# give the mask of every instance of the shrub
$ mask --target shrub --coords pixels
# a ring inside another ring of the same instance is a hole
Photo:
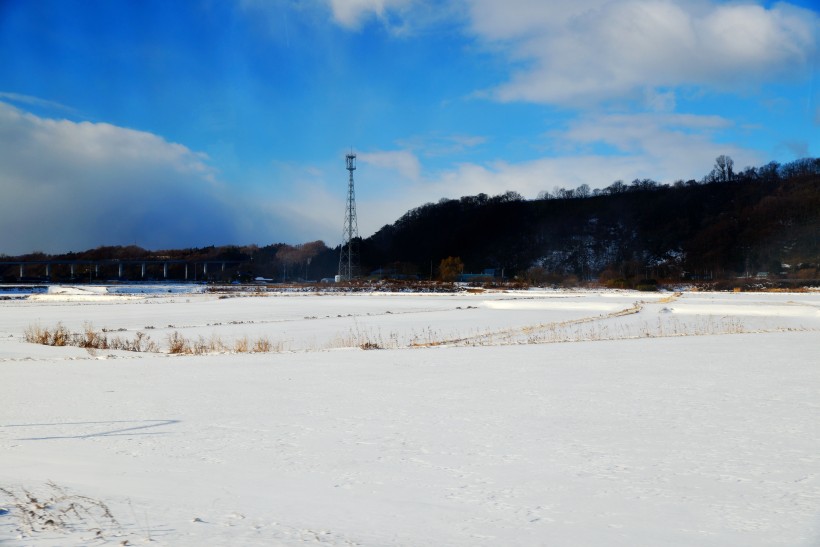
[[[644,279],[639,281],[638,282],[635,288],[639,291],[658,291],[657,285],[657,281],[654,279]]]
[[[190,346],[188,340],[183,337],[178,331],[173,331],[168,337],[168,351],[172,354],[182,354],[191,353]]]
[[[620,277],[616,278],[610,279],[605,282],[605,285],[609,288],[613,288],[624,289],[629,288],[629,283],[627,279]]]
[[[234,351],[238,353],[245,353],[249,351],[250,344],[247,336],[243,336],[245,337],[240,338],[235,341],[234,347]]]
[[[454,257],[450,256],[441,260],[439,266],[439,274],[441,280],[450,282],[455,281],[462,272],[464,268],[464,265],[460,257]]]
[[[272,345],[270,341],[267,337],[259,337],[254,343],[253,350],[254,352],[265,353],[270,352],[272,348]]]

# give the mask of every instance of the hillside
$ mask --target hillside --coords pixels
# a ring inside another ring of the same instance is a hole
[[[776,277],[816,281],[820,264],[820,158],[809,158],[782,165],[773,163],[733,174],[730,159],[720,156],[713,170],[702,179],[663,184],[647,179],[625,183],[618,181],[603,189],[559,189],[529,201],[512,191],[493,197],[483,194],[443,200],[417,207],[369,237],[358,241],[362,272],[378,276],[438,278],[441,259],[457,256],[463,263],[463,273],[480,273],[490,269],[507,278],[517,277],[536,282],[600,280],[614,286],[631,286],[643,279],[676,280],[704,280],[743,277]],[[45,277],[45,260],[78,261],[74,272],[76,279],[112,278],[120,261],[128,262],[123,270],[129,279],[164,279],[163,263],[168,261],[167,278],[221,281],[261,276],[278,282],[331,277],[337,273],[339,250],[317,241],[300,245],[277,244],[152,251],[134,247],[105,247],[57,256],[39,254],[0,258],[0,262],[26,260],[25,276],[34,281]],[[65,279],[71,275],[68,262],[52,265],[50,279]],[[0,266],[3,281],[20,281],[19,265]],[[96,261],[114,259],[98,271],[80,261]],[[203,266],[223,262],[218,268]]]
[[[529,201],[512,192],[493,197],[479,195],[427,204],[411,211],[362,242],[363,264],[392,265],[396,270],[425,274],[445,256],[461,257],[465,272],[479,272],[489,268],[502,269],[507,276],[554,277],[574,276],[580,279],[650,278],[681,279],[721,278],[762,272],[816,278],[820,252],[820,159],[806,159],[783,165],[771,164],[737,174],[712,172],[702,181],[679,181],[669,186],[649,180],[636,180],[627,185],[619,181],[605,189],[592,192],[560,189],[555,194]]]

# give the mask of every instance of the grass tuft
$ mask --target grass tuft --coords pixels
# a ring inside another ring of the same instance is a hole
[[[44,532],[73,532],[79,530],[94,531],[94,541],[105,543],[113,536],[122,536],[123,532],[120,525],[104,502],[89,497],[68,493],[65,489],[51,482],[47,482],[48,490],[42,495],[36,495],[24,488],[14,489],[0,487],[0,496],[7,498],[11,513],[16,521],[16,527],[23,536],[31,536]]]
[[[191,353],[190,344],[178,331],[174,331],[168,335],[168,352],[171,354],[186,354]]]

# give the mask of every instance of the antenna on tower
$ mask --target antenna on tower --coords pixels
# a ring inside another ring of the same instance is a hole
[[[346,155],[346,168],[349,172],[348,192],[345,213],[343,233],[343,242],[341,247],[339,267],[337,281],[344,281],[352,279],[358,272],[358,261],[357,250],[355,246],[358,235],[353,172],[356,168],[356,155],[352,152]]]

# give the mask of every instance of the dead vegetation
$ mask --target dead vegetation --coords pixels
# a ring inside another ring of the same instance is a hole
[[[15,525],[21,537],[30,536],[44,532],[76,533],[89,534],[83,541],[106,542],[116,537],[122,537],[125,533],[105,502],[85,496],[70,493],[52,482],[48,482],[44,494],[35,494],[25,488],[8,488],[0,487],[0,497],[6,498],[0,506],[15,519]],[[123,540],[120,545],[129,545],[128,540]]]
[[[184,337],[179,332],[175,331],[168,336],[168,353],[175,354],[200,355],[220,353],[262,353],[281,352],[285,348],[282,343],[274,344],[267,336],[261,336],[255,339],[244,336],[235,340],[231,343],[226,343],[219,336],[214,335],[210,338],[199,337],[192,341]]]
[[[137,332],[132,339],[119,336],[110,336],[103,330],[97,332],[90,323],[84,324],[83,331],[78,333],[72,332],[60,322],[54,328],[45,328],[37,324],[28,326],[23,333],[27,342],[51,346],[71,346],[94,350],[119,350],[139,352],[160,352],[159,347],[149,336],[142,332]]]
[[[84,325],[82,332],[73,332],[61,323],[57,323],[53,328],[41,327],[39,324],[31,325],[24,330],[24,337],[27,342],[51,346],[68,346],[84,348],[90,351],[103,350],[120,350],[138,352],[162,353],[163,351],[159,344],[141,331],[136,333],[133,338],[122,336],[109,336],[105,329],[97,331],[89,322]],[[175,355],[199,355],[223,353],[261,353],[280,352],[284,350],[283,342],[274,343],[265,335],[254,339],[244,336],[231,343],[226,343],[217,335],[207,338],[200,336],[195,339],[186,338],[176,330],[167,336],[166,352]]]
[[[140,331],[132,339],[123,334],[125,329],[97,331],[87,322],[82,332],[74,333],[59,322],[54,328],[44,328],[38,325],[29,326],[24,333],[28,342],[56,346],[74,346],[86,348],[94,355],[96,349],[117,349],[179,355],[202,355],[256,353],[308,352],[348,348],[367,350],[424,348],[446,346],[489,346],[523,344],[541,344],[665,337],[734,334],[764,331],[747,327],[740,318],[711,316],[684,318],[676,316],[666,307],[657,311],[658,315],[644,313],[646,305],[671,305],[683,295],[678,291],[650,301],[641,300],[611,312],[566,320],[492,329],[435,328],[384,330],[378,325],[360,325],[352,314],[336,318],[352,317],[353,325],[349,330],[328,334],[326,339],[298,340],[272,340],[266,336],[251,338],[247,334],[224,339],[215,333],[208,337],[187,337],[169,323],[164,343],[157,343]],[[638,316],[647,319],[623,321],[626,316]],[[246,321],[229,321],[231,325],[243,325]],[[304,319],[317,319],[314,315]],[[801,327],[788,330],[805,330]]]

